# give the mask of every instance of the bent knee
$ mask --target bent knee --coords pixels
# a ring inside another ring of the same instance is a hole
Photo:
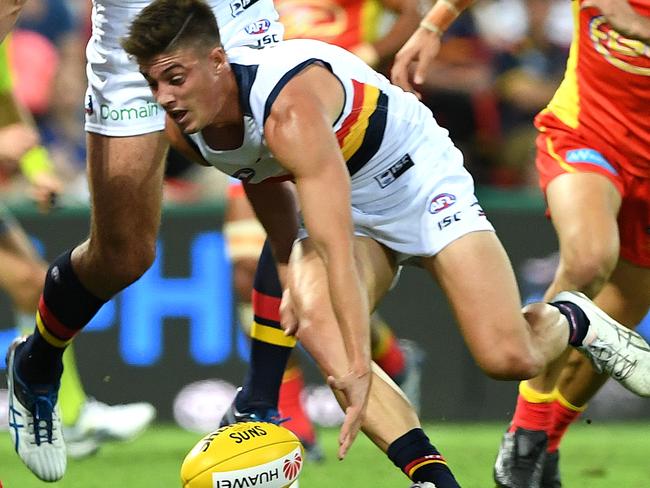
[[[575,253],[561,261],[559,269],[559,273],[565,276],[563,282],[571,283],[578,289],[594,294],[598,292],[609,278],[616,265],[618,257],[618,253],[610,252],[610,249],[597,249],[585,250]]]
[[[123,288],[138,280],[152,265],[156,256],[156,248],[155,241],[145,239],[139,240],[120,241],[114,241],[100,245],[100,251],[95,253],[91,251],[91,256],[98,260],[96,267],[104,271],[107,277],[111,277],[111,281],[119,283]]]
[[[536,358],[525,349],[513,348],[503,348],[479,359],[478,363],[482,370],[491,378],[497,380],[522,380],[531,378],[536,376],[542,372],[544,365],[540,359]]]

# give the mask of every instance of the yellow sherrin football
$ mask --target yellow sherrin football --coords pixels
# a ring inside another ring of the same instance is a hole
[[[290,430],[274,424],[262,422],[242,422],[218,429],[201,439],[186,456],[181,467],[182,488],[285,488],[296,481],[301,471],[304,457],[303,447],[297,437]]]

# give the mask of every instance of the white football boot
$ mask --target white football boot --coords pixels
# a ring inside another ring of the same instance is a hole
[[[596,370],[601,373],[606,373],[620,383],[627,389],[640,396],[650,397],[650,345],[637,333],[621,325],[601,310],[587,297],[582,293],[570,291],[560,293],[553,298],[552,302],[561,301],[570,302],[578,306],[583,311],[590,321],[589,329],[581,345],[576,348],[590,359]]]
[[[152,404],[143,402],[118,405],[108,405],[89,397],[82,407],[78,419],[74,425],[64,427],[64,433],[70,457],[77,459],[91,455],[97,452],[104,441],[128,441],[133,439],[143,432],[151,423],[155,419],[156,411]]]
[[[66,449],[62,433],[60,416],[57,405],[58,385],[48,385],[38,386],[31,390],[16,376],[14,363],[16,348],[21,347],[27,338],[19,338],[14,341],[10,347],[7,356],[8,395],[9,399],[8,411],[10,435],[16,451],[23,462],[39,479],[50,482],[60,480],[65,472],[67,463],[66,454]]]
[[[409,487],[412,488],[436,488],[436,486],[434,483],[430,482],[415,482]]]

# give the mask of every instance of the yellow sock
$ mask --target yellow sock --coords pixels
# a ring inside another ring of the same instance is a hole
[[[61,387],[59,391],[59,404],[61,411],[63,425],[70,426],[75,424],[79,416],[81,409],[87,398],[79,376],[74,355],[73,345],[69,345],[64,353],[63,358],[64,369],[61,381]]]

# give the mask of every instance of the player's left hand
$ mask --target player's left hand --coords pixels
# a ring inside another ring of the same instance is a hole
[[[436,33],[432,32],[420,27],[415,32],[396,55],[391,71],[391,79],[393,83],[399,86],[406,91],[413,93],[421,99],[421,95],[414,87],[411,83],[409,76],[409,67],[414,61],[416,65],[413,77],[413,83],[420,86],[425,80],[427,71],[440,49],[440,36]]]
[[[327,379],[328,385],[339,393],[343,395],[347,404],[345,411],[345,418],[342,425],[339,436],[339,445],[338,456],[339,460],[343,460],[359,432],[364,417],[368,401],[372,377],[371,371],[368,367],[367,371],[359,372],[351,370],[344,375],[337,378],[330,376]]]

